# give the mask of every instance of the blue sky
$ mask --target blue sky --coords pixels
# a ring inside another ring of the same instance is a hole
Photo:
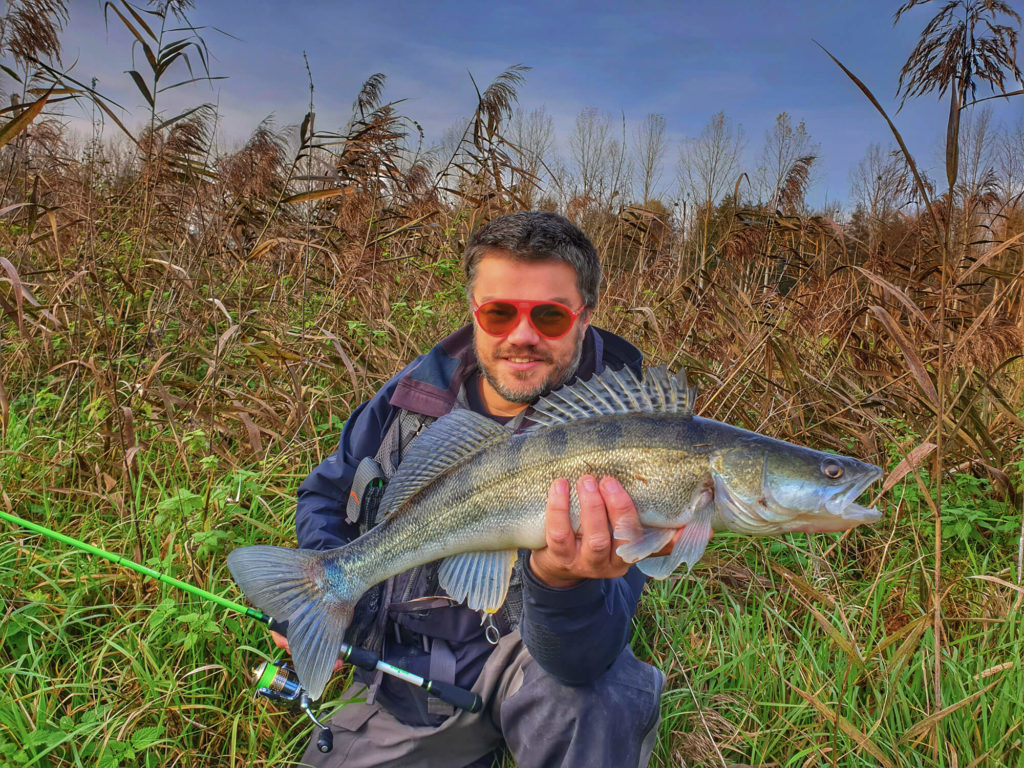
[[[199,0],[189,17],[194,24],[223,29],[230,37],[208,28],[204,34],[212,54],[212,73],[228,79],[167,93],[166,113],[204,101],[216,102],[222,118],[218,140],[227,148],[241,143],[262,118],[273,115],[278,125],[298,124],[307,108],[309,97],[303,52],[308,58],[314,81],[319,128],[343,126],[361,82],[376,71],[387,75],[386,99],[406,99],[400,109],[422,125],[430,142],[472,112],[475,96],[469,73],[482,88],[512,63],[531,66],[519,102],[525,110],[544,106],[554,119],[561,154],[568,155],[568,137],[578,111],[590,106],[637,125],[649,112],[664,114],[670,143],[661,183],[672,192],[679,144],[698,132],[720,110],[745,129],[749,169],[778,112],[803,121],[822,151],[810,200],[846,200],[850,173],[871,142],[892,143],[886,126],[859,91],[813,42],[820,42],[857,74],[894,113],[898,72],[934,9],[930,5],[910,12],[895,28],[891,20],[898,3],[875,0],[797,0],[790,3],[744,0],[612,3],[596,2],[372,2]],[[64,36],[65,58],[79,79],[99,78],[99,89],[135,112],[128,124],[141,123],[142,99],[123,71],[131,69],[131,40],[114,18],[106,31],[99,2],[73,0],[70,25]],[[922,165],[939,171],[938,147],[945,127],[945,108],[932,96],[909,103],[895,120]],[[993,102],[995,121],[1013,124],[1024,117],[1024,99]]]

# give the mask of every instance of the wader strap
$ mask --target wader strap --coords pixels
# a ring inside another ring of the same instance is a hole
[[[456,658],[448,643],[440,638],[436,638],[431,641],[429,672],[430,679],[450,684],[455,683],[456,663]],[[438,698],[431,696],[427,700],[427,712],[432,715],[451,716],[454,712],[454,707]]]
[[[382,600],[381,604],[382,608],[377,623],[378,628],[382,630],[387,618],[387,610],[382,607],[387,605],[392,598],[394,583],[394,579],[392,578],[385,581]],[[374,670],[372,681],[368,687],[366,700],[368,704],[373,704],[384,675],[381,670]],[[381,641],[381,651],[383,648],[383,642]]]
[[[388,604],[388,610],[393,613],[406,613],[430,610],[438,608],[446,608],[457,604],[455,600],[449,597],[441,596],[436,597],[425,597],[412,600],[405,602],[399,602]]]
[[[362,530],[367,530],[375,524],[377,511],[386,486],[386,480],[385,475],[380,465],[374,458],[365,457],[358,465],[352,482],[346,507],[346,521],[353,524],[359,524]]]
[[[383,476],[388,479],[392,477],[414,438],[434,419],[430,417],[410,412],[403,409],[394,420],[382,439],[381,445],[374,459]],[[372,649],[383,651],[383,637],[389,617],[389,606],[394,596],[395,576],[384,582],[382,598],[376,622],[366,645]],[[367,692],[367,702],[373,704],[384,674],[378,670],[374,672],[372,680]],[[360,533],[364,533],[379,521],[379,516],[375,510],[371,521],[364,517],[360,521]]]

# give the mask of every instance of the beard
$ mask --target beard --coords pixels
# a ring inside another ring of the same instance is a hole
[[[512,403],[524,405],[531,405],[540,398],[564,385],[576,373],[582,354],[582,342],[586,327],[576,326],[572,332],[575,336],[572,357],[560,365],[549,352],[533,346],[502,345],[495,350],[494,357],[501,358],[522,356],[537,358],[548,364],[555,364],[552,369],[540,384],[529,386],[524,379],[520,386],[516,387],[500,380],[492,362],[483,358],[474,335],[474,346],[481,373],[490,386],[503,398]]]

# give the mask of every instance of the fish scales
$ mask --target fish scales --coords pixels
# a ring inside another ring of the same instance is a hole
[[[707,455],[677,447],[680,434],[691,427],[692,419],[653,417],[631,419],[618,415],[601,417],[532,435],[515,435],[506,444],[485,450],[470,464],[453,473],[449,485],[454,492],[437,500],[438,510],[446,507],[454,515],[459,515],[459,525],[471,525],[472,516],[462,517],[461,505],[474,497],[484,502],[477,514],[500,518],[505,526],[523,520],[532,525],[543,521],[547,491],[554,479],[564,477],[574,480],[587,473],[599,476],[616,476],[636,501],[643,521],[656,525],[659,518],[678,527],[681,506],[692,494],[693,488],[709,476]],[[574,525],[578,527],[578,499],[571,483],[572,514]],[[528,548],[544,544],[534,526],[532,538],[519,544]],[[608,425],[615,426],[616,442],[605,439]],[[429,495],[416,503],[430,504]],[[552,444],[560,449],[556,452],[550,451]]]
[[[532,441],[528,435],[510,436],[507,442],[484,450],[469,464],[453,468],[446,481],[433,484],[395,510],[385,522],[360,539],[354,553],[363,551],[377,581],[457,551],[492,549],[537,548],[544,545],[545,500],[552,480],[562,477],[577,478],[586,473],[618,477],[637,502],[643,522],[668,524],[677,515],[682,499],[676,493],[681,487],[685,499],[708,474],[707,457],[689,461],[690,483],[680,483],[680,468],[686,466],[687,452],[669,447],[654,451],[649,447],[661,432],[667,442],[682,425],[655,418],[639,419],[622,432],[622,445],[602,447],[596,438],[605,422],[623,419],[612,415],[556,430],[565,437],[563,451],[556,462],[545,448],[552,436],[545,434]],[[579,504],[573,487],[571,514],[575,528],[579,526]],[[672,480],[667,469],[674,467],[678,474]],[[687,521],[676,518],[674,528]]]
[[[543,398],[528,415],[536,425],[515,436],[487,418],[470,411],[455,411],[434,423],[413,444],[381,501],[382,523],[346,546],[323,552],[259,546],[241,548],[229,554],[228,567],[250,601],[267,614],[289,621],[289,641],[299,679],[315,700],[326,685],[357,599],[372,585],[421,564],[442,560],[438,578],[444,590],[473,609],[492,612],[502,604],[517,551],[544,547],[545,503],[553,479],[569,478],[573,526],[579,527],[579,505],[574,483],[582,474],[617,477],[638,508],[639,525],[614,530],[618,554],[653,578],[665,578],[685,562],[690,568],[701,556],[714,529],[761,536],[794,531],[840,530],[879,519],[878,512],[854,501],[881,473],[879,468],[856,459],[820,452],[691,414],[694,393],[683,376],[669,377],[664,368],[653,368],[641,383],[629,372],[608,371]],[[659,554],[672,543],[670,555]]]

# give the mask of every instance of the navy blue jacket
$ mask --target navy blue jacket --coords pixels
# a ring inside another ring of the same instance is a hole
[[[346,503],[355,470],[362,458],[377,455],[383,438],[400,408],[438,418],[452,410],[462,385],[477,373],[478,366],[472,344],[472,326],[466,326],[449,336],[394,376],[372,399],[357,407],[345,424],[338,449],[315,469],[299,487],[296,517],[297,542],[301,548],[324,549],[340,546],[358,536],[358,529],[345,521]],[[525,645],[544,670],[568,686],[592,682],[610,666],[629,640],[631,620],[646,578],[634,567],[622,579],[586,580],[565,590],[548,587],[535,578],[527,567],[523,569],[523,612],[520,627]],[[618,369],[629,365],[639,376],[642,360],[640,351],[618,336],[591,326],[586,332],[577,376],[585,379],[609,366]],[[456,672],[456,683],[467,688],[474,683],[488,651],[485,645],[482,654],[465,653],[466,664]]]

